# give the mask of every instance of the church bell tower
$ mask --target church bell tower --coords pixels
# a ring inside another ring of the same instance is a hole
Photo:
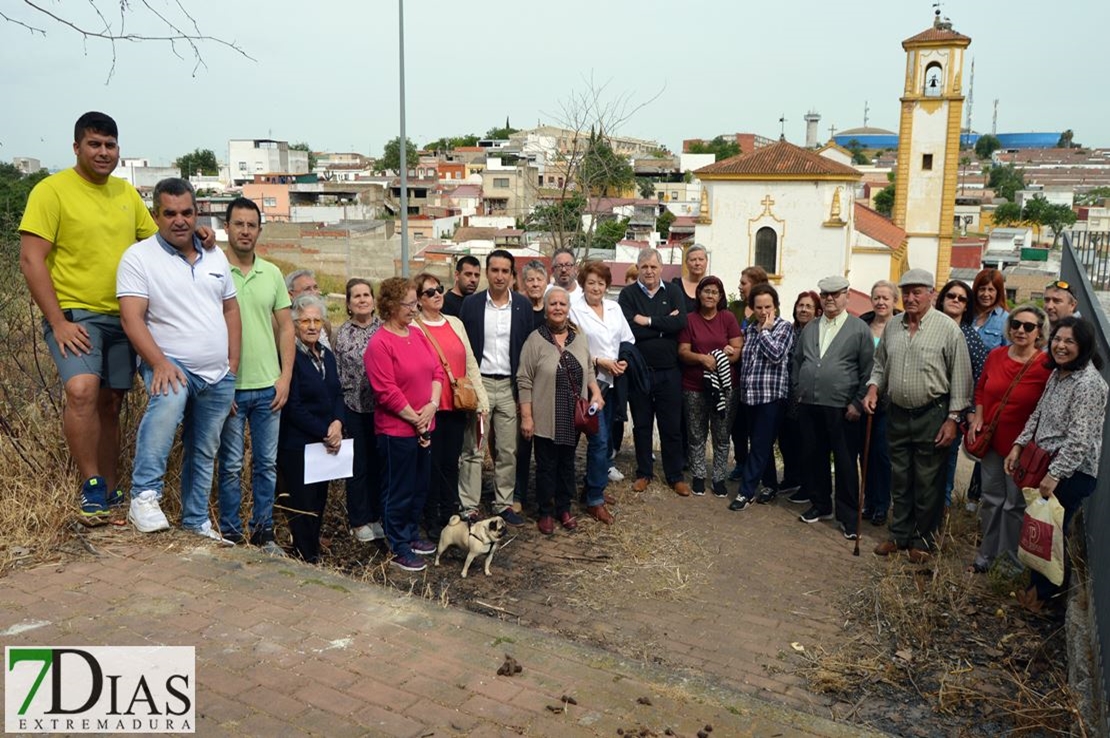
[[[962,76],[964,53],[972,39],[954,31],[950,22],[937,11],[932,27],[904,41],[902,45],[906,53],[905,83],[901,103],[895,197],[892,220],[907,232],[908,267],[932,270],[939,285],[947,281],[950,273],[961,125],[963,106]]]

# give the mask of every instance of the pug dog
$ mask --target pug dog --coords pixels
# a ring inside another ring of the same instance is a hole
[[[471,562],[479,555],[485,555],[484,573],[489,577],[491,561],[507,528],[504,520],[497,516],[471,523],[454,514],[441,532],[434,564],[439,567],[441,554],[453,545],[467,552],[465,563],[462,572],[462,577],[466,579]]]

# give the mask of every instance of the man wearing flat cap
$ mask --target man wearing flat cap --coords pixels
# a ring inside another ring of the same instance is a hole
[[[936,533],[944,514],[946,464],[951,444],[958,438],[957,425],[972,399],[972,369],[966,343],[958,325],[938,310],[932,310],[935,278],[925,269],[910,269],[899,281],[905,313],[889,321],[878,348],[863,408],[873,414],[881,396],[889,399],[888,441],[892,468],[892,515],[890,525],[891,539],[876,546],[874,553],[883,557],[907,549],[910,560],[917,564],[928,559],[936,543]]]
[[[806,524],[836,518],[845,537],[853,541],[857,536],[859,479],[856,461],[862,440],[860,419],[874,360],[874,345],[869,326],[847,312],[849,280],[835,274],[818,282],[823,315],[807,324],[800,336],[793,358],[792,389],[799,402],[802,442],[806,455],[804,488],[810,495],[811,507],[799,517]],[[831,453],[835,470],[835,504],[828,460]]]

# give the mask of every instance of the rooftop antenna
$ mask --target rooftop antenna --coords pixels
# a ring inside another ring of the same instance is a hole
[[[869,108],[868,101],[865,100],[864,112],[863,119],[863,126],[865,129],[868,125],[869,117]]]
[[[780,126],[780,140],[785,142],[785,123],[787,119],[785,117],[785,113],[779,118]]]
[[[997,136],[997,121],[998,105],[999,101],[996,97],[993,102],[993,106],[992,125],[991,129],[992,135]]]

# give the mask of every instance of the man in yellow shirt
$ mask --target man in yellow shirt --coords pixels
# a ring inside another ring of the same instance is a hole
[[[74,132],[75,166],[46,178],[32,190],[20,225],[21,239],[20,265],[34,300],[43,314],[45,339],[65,387],[63,429],[67,444],[82,479],[80,520],[89,526],[106,523],[110,506],[124,503],[118,480],[119,414],[124,395],[131,386],[136,364],[135,354],[120,324],[115,272],[124,251],[133,244],[156,233],[158,229],[137,191],[126,181],[111,176],[119,161],[118,130],[114,120],[101,112],[87,112],[76,121]],[[206,246],[215,242],[210,230],[206,235]]]

